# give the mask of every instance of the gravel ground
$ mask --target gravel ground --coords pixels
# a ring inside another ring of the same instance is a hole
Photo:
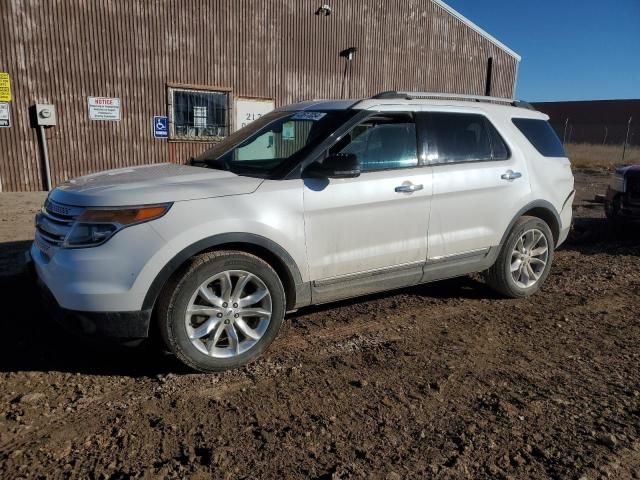
[[[151,346],[128,349],[93,344],[58,332],[39,303],[33,285],[17,272],[16,256],[32,230],[32,211],[42,200],[42,195],[0,196],[0,259],[5,275],[0,277],[3,310],[0,343],[0,477],[5,478],[318,478],[560,478],[565,479],[640,478],[640,258],[639,230],[614,231],[602,220],[602,206],[589,200],[604,190],[605,176],[577,174],[576,227],[571,240],[558,251],[554,268],[542,291],[529,300],[498,299],[476,275],[304,310],[290,316],[285,329],[264,358],[243,369],[216,375],[193,374]]]

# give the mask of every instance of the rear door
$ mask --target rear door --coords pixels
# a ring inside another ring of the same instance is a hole
[[[407,284],[417,282],[421,276],[421,265],[425,262],[427,251],[427,233],[431,194],[431,168],[419,165],[415,123],[413,113],[386,113],[374,115],[355,127],[332,147],[329,153],[355,153],[362,164],[362,174],[356,178],[334,179],[304,179],[305,230],[310,277],[314,281],[332,279],[397,267],[415,272],[414,278],[407,278]]]
[[[484,114],[461,112],[428,112],[426,121],[429,133],[435,140],[433,148],[428,154],[429,164],[433,166],[433,187],[432,210],[429,228],[428,248],[430,260],[481,253],[490,247],[498,245],[510,222],[529,194],[530,188],[526,165],[522,153],[518,150],[509,148],[499,131]]]

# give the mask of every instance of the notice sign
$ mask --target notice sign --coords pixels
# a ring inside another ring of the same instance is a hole
[[[0,128],[7,128],[11,126],[10,115],[10,107],[9,103],[0,103]]]
[[[120,98],[102,97],[88,97],[88,107],[89,117],[91,120],[112,121],[118,121],[121,119]]]
[[[0,102],[8,102],[12,101],[11,91],[10,78],[9,74],[4,72],[0,72]]]
[[[269,112],[273,110],[275,106],[274,101],[270,99],[238,97],[235,102],[236,109],[235,128],[237,130],[245,126]]]

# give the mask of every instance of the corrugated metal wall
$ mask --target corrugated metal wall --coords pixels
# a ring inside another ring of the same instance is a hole
[[[116,1],[40,0],[0,0],[0,70],[11,74],[13,95],[11,128],[0,129],[0,191],[29,191],[42,189],[41,170],[36,131],[29,126],[28,107],[36,102],[56,104],[60,123],[47,131],[53,183],[106,168],[166,161],[182,162],[207,147],[201,143],[154,140],[151,127],[152,115],[166,115],[166,84],[171,82],[232,88],[233,95],[273,97],[278,105],[310,98],[341,97],[345,60],[337,54],[346,47],[358,47],[345,93],[356,98],[391,89],[428,90],[484,94],[487,57],[493,57],[492,95],[512,97],[518,61],[430,0],[385,1],[373,0],[342,0],[333,3],[314,0],[125,0]],[[122,118],[120,122],[92,121],[88,119],[87,96],[109,96],[121,98]],[[334,12],[328,17],[313,14],[321,3],[331,3]]]

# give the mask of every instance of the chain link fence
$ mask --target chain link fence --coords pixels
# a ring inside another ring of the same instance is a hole
[[[640,118],[636,123],[631,115],[625,123],[586,123],[578,121],[572,121],[567,117],[562,122],[556,121],[550,122],[569,151],[580,152],[581,157],[606,157],[607,162],[620,163],[630,163],[640,161],[639,155],[640,149]]]

